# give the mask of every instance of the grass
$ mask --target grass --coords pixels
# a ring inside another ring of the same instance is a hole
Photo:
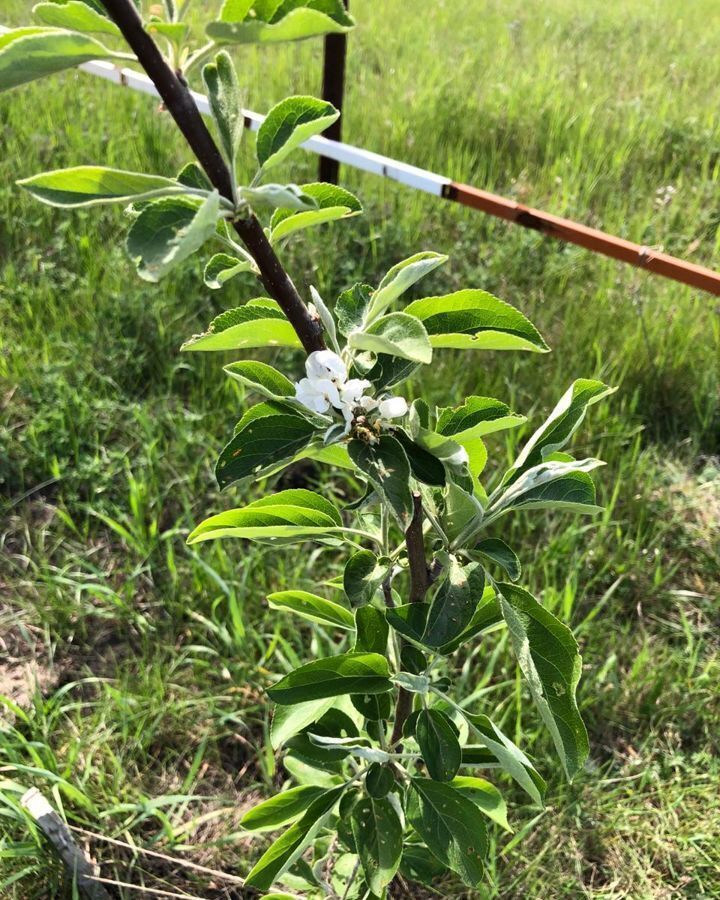
[[[265,609],[264,594],[285,584],[311,589],[320,574],[338,571],[335,558],[222,544],[188,550],[183,536],[201,517],[233,501],[213,488],[213,459],[241,410],[244,398],[221,375],[221,358],[180,357],[178,345],[219,311],[250,297],[251,282],[239,280],[217,295],[204,289],[197,263],[155,287],[137,281],[121,247],[126,224],[117,209],[67,214],[37,205],[14,187],[14,179],[45,169],[91,161],[170,174],[188,158],[182,143],[149,99],[72,74],[0,96],[0,510],[0,691],[13,699],[0,730],[0,894],[14,899],[74,896],[17,805],[22,788],[42,786],[74,825],[240,875],[258,850],[238,826],[240,811],[283,778],[263,744],[266,677],[331,648],[321,629],[304,628]],[[565,784],[535,714],[524,705],[504,636],[478,646],[464,660],[458,677],[496,721],[533,754],[550,783],[548,809],[540,813],[504,783],[516,836],[497,835],[488,897],[698,898],[720,895],[718,638],[720,493],[719,326],[717,299],[347,169],[342,180],[364,199],[367,215],[296,243],[284,254],[298,285],[316,284],[327,298],[359,279],[374,282],[394,261],[424,247],[451,253],[451,263],[422,285],[432,293],[474,284],[491,290],[526,310],[555,349],[551,357],[447,354],[414,391],[442,403],[472,392],[498,396],[539,421],[575,376],[597,376],[620,387],[617,396],[593,411],[576,444],[609,462],[597,479],[607,512],[593,523],[561,515],[516,517],[504,534],[526,561],[526,584],[577,631],[586,664],[580,697],[591,735],[591,765],[572,785]],[[352,36],[345,134],[350,141],[711,266],[720,264],[718,88],[709,0],[678,7],[672,0],[591,6],[578,0],[466,4],[459,20],[455,3],[439,2],[423,15],[407,15],[407,3],[353,1],[361,28]],[[318,90],[320,44],[311,43],[241,56],[251,107],[261,110],[287,93]],[[107,877],[207,897],[234,896],[212,877],[91,840]],[[290,173],[297,182],[314,178],[316,159],[299,154]],[[490,443],[493,469],[510,458],[516,436]],[[9,0],[6,20],[26,20],[26,3]],[[327,490],[327,473],[299,473]]]

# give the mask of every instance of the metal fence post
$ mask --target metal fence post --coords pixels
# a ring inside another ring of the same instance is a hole
[[[342,112],[344,99],[345,74],[347,47],[347,34],[328,34],[324,40],[324,56],[322,97]],[[339,163],[334,160],[321,156],[319,166],[319,181],[337,184],[339,171]],[[337,141],[341,140],[342,130],[342,116],[323,133],[327,138]],[[345,8],[349,9],[349,0],[344,0]]]

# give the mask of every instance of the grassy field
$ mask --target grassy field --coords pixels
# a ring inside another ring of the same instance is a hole
[[[222,543],[188,549],[183,538],[196,521],[236,501],[215,488],[211,467],[244,402],[221,372],[223,358],[179,355],[182,340],[256,289],[241,278],[218,294],[205,289],[196,263],[156,287],[137,280],[122,247],[126,223],[120,210],[65,213],[36,204],[14,186],[15,179],[49,168],[93,162],[172,174],[189,157],[170,124],[150,100],[72,73],[0,97],[0,691],[9,699],[0,715],[0,897],[74,897],[16,805],[23,787],[40,785],[76,826],[242,876],[259,847],[238,826],[240,811],[283,778],[263,745],[266,676],[297,664],[300,654],[329,650],[324,633],[268,611],[263,597],[279,585],[312,586],[321,571],[338,572],[338,559]],[[515,836],[495,834],[488,898],[695,898],[720,896],[720,657],[718,650],[720,579],[720,319],[717,299],[348,169],[342,180],[364,200],[367,215],[295,243],[284,255],[298,285],[316,284],[327,298],[358,280],[374,282],[394,262],[422,248],[451,253],[451,262],[422,285],[430,293],[481,286],[516,304],[533,319],[555,351],[551,356],[447,353],[415,392],[446,403],[471,392],[503,398],[537,423],[576,376],[600,377],[620,391],[592,412],[576,445],[609,462],[597,478],[606,513],[593,523],[563,515],[516,517],[506,538],[524,553],[529,588],[575,629],[585,658],[580,698],[591,736],[591,764],[572,786],[565,783],[535,714],[526,707],[504,636],[469,653],[460,676],[485,710],[534,757],[549,781],[548,809],[533,809],[506,783]],[[720,266],[720,138],[715,5],[708,0],[616,0],[600,6],[582,0],[437,2],[410,14],[403,0],[352,0],[360,26],[352,37],[345,136],[350,141],[707,265]],[[240,62],[251,108],[262,109],[288,93],[318,91],[320,44],[244,53]],[[107,877],[203,898],[244,896],[220,878],[87,838]],[[507,461],[518,435],[491,442],[491,469]],[[290,172],[296,181],[313,179],[317,159],[299,153]],[[29,4],[5,0],[2,19],[24,22]],[[301,476],[328,489],[325,472],[305,470]],[[126,888],[126,898],[154,895]]]

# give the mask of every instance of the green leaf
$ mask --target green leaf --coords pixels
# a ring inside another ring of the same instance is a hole
[[[147,24],[147,29],[151,35],[160,34],[176,45],[180,49],[187,39],[191,28],[186,23],[178,22],[165,22],[151,17]]]
[[[514,552],[505,542],[498,538],[487,538],[476,545],[474,549],[474,553],[478,554],[495,564],[504,570],[512,582],[516,581],[520,578],[522,570],[520,560]]]
[[[18,181],[18,185],[30,192],[35,198],[49,205],[67,208],[89,206],[107,203],[137,201],[163,195],[188,193],[185,188],[172,179],[163,177],[96,166],[80,166],[41,173]]]
[[[473,562],[463,567],[453,556],[449,563],[447,576],[436,592],[431,604],[422,643],[432,647],[441,647],[460,635],[470,623],[484,592],[484,573],[481,565]]]
[[[220,289],[228,280],[241,273],[255,270],[253,263],[249,260],[235,257],[225,253],[219,253],[212,256],[204,268],[204,282],[207,287],[214,290]]]
[[[365,376],[369,380],[373,383],[378,391],[395,386],[413,375],[419,367],[418,363],[385,354],[378,354],[375,363]]]
[[[260,803],[247,812],[240,821],[241,826],[249,831],[261,831],[272,830],[294,820],[304,813],[314,800],[324,793],[323,789],[308,785],[300,785],[286,790]]]
[[[469,439],[475,439],[500,430],[516,427],[526,421],[526,417],[512,413],[508,405],[492,398],[473,396],[466,399],[462,405],[452,408],[446,408],[439,410],[435,429],[438,433],[452,437],[459,442]]]
[[[382,611],[372,606],[368,605],[357,608],[355,612],[355,625],[357,633],[355,647],[355,651],[362,652],[370,652],[385,654],[387,650],[389,627]]]
[[[31,27],[15,29],[0,35],[0,92],[93,60],[113,58],[117,55],[92,37],[75,32],[50,28]]]
[[[308,96],[294,96],[285,99],[271,109],[258,131],[257,142],[257,157],[261,168],[267,169],[278,164],[303,142],[326,129],[330,125],[337,120],[340,114],[331,103]]]
[[[569,628],[557,619],[528,593],[517,586],[501,582],[497,587],[500,594],[502,611],[508,626],[518,663],[528,683],[533,698],[550,733],[569,779],[582,769],[589,752],[588,736],[576,703],[576,691],[581,672],[581,659],[576,642]]]
[[[484,507],[478,498],[472,493],[450,482],[447,488],[443,513],[441,517],[442,526],[451,544],[456,544],[463,535],[468,535],[481,526],[485,515]]]
[[[447,716],[438,708],[421,709],[415,727],[415,735],[430,776],[434,781],[449,782],[456,776],[461,763],[461,750],[456,730]]]
[[[371,653],[347,653],[334,657],[316,660],[300,667],[283,678],[267,691],[272,701],[285,705],[290,705],[311,700],[356,693],[372,694],[385,693],[391,689],[387,659],[379,654]]]
[[[395,777],[392,770],[389,766],[378,763],[373,763],[367,773],[365,780],[365,786],[368,793],[373,799],[384,799],[395,784]]]
[[[387,571],[387,566],[380,566],[376,557],[370,550],[360,550],[351,557],[346,564],[343,574],[343,588],[352,606],[358,606],[369,603],[373,598]]]
[[[181,351],[219,351],[269,346],[298,348],[302,346],[296,332],[276,302],[268,298],[257,298],[240,307],[222,313],[211,322],[207,332],[193,337],[183,344]]]
[[[351,459],[381,495],[386,499],[403,530],[407,529],[413,514],[413,501],[409,483],[410,477],[410,467],[406,454],[397,440],[385,433],[373,446],[353,438],[348,445],[348,451]]]
[[[37,21],[47,25],[79,32],[87,32],[104,33],[119,37],[121,33],[113,21],[81,0],[66,0],[62,3],[52,2],[42,2],[35,5],[32,10],[33,16]]]
[[[399,867],[403,848],[403,828],[395,808],[388,799],[378,799],[371,797],[363,797],[353,808],[351,818],[352,831],[365,880],[371,892],[378,897],[382,895],[386,887],[393,879]]]
[[[421,778],[414,778],[410,781],[413,791],[407,813],[409,822],[426,844],[431,853],[460,876],[465,883],[474,888],[482,883],[484,869],[484,859],[487,854],[487,838],[485,825],[474,803],[448,784]]]
[[[293,383],[283,374],[268,364],[253,360],[246,360],[233,363],[224,367],[224,371],[232,378],[242,384],[247,388],[262,395],[271,400],[281,400],[294,397],[295,391]]]
[[[439,648],[439,653],[446,655],[453,653],[462,645],[478,635],[495,629],[503,620],[499,602],[491,586],[486,586],[481,599],[467,627],[453,639]]]
[[[329,711],[335,702],[335,698],[325,698],[291,706],[275,706],[270,731],[270,743],[273,750],[277,750],[284,746],[289,739],[320,719]]]
[[[511,776],[528,794],[537,803],[542,806],[546,787],[545,782],[526,755],[485,715],[470,714],[463,709],[461,711],[475,735],[497,760],[501,768]]]
[[[513,831],[508,822],[506,805],[501,793],[494,785],[482,778],[467,776],[458,776],[451,781],[452,787],[468,798],[492,820],[498,824],[505,830],[511,833]]]
[[[594,483],[588,473],[598,467],[605,464],[601,461],[593,458],[579,461],[563,462],[548,461],[524,472],[496,498],[492,498],[486,515],[495,519],[511,510],[526,509],[548,509],[559,508],[572,510],[587,514],[595,514],[603,509],[596,504],[596,495]]]
[[[392,713],[392,699],[390,694],[381,694],[377,695],[363,694],[353,694],[350,698],[352,704],[356,711],[367,720],[375,722],[383,720],[389,719]]]
[[[216,55],[214,62],[206,64],[203,68],[202,76],[206,89],[211,112],[218,131],[227,162],[234,177],[236,157],[244,131],[244,115],[241,92],[234,65],[228,53],[223,50]]]
[[[358,349],[387,354],[427,365],[432,359],[432,349],[429,337],[422,323],[414,316],[399,312],[394,312],[375,320],[363,331],[352,332],[349,337],[349,346]]]
[[[149,202],[134,221],[127,236],[127,251],[137,266],[140,277],[147,281],[157,282],[176,266],[195,252],[209,239],[215,235],[220,212],[219,194],[215,190],[201,204],[186,198],[165,198]]]
[[[273,593],[266,597],[272,609],[288,610],[307,620],[318,623],[346,629],[355,629],[355,620],[351,612],[344,607],[334,602],[310,593],[298,590],[292,590]]]
[[[547,352],[548,348],[538,331],[526,317],[510,305],[481,290],[468,289],[444,296],[430,297],[415,301],[406,308],[406,312],[422,321],[430,338],[431,346],[438,348],[501,350],[528,350],[538,352]]]
[[[401,874],[411,882],[418,882],[434,890],[440,880],[448,873],[448,869],[433,856],[429,854],[426,848],[421,844],[405,844],[400,869]]]
[[[422,643],[430,604],[422,602],[407,604],[385,610],[385,615],[389,625],[396,631],[403,636],[418,643]]]
[[[291,489],[261,498],[241,508],[229,510],[209,518],[196,527],[187,540],[188,544],[225,537],[263,540],[270,538],[290,538],[302,541],[312,537],[318,540],[343,530],[339,512],[332,503],[320,495],[304,489]]]
[[[178,182],[188,187],[212,193],[213,187],[212,183],[200,165],[196,162],[192,161],[184,165],[178,173],[177,178]]]
[[[224,0],[220,15],[221,20],[225,22],[240,22],[244,20],[255,2],[255,0]]]
[[[301,192],[315,201],[316,208],[302,213],[289,208],[280,208],[275,210],[270,221],[270,242],[275,243],[299,230],[357,215],[362,212],[362,206],[356,197],[348,191],[333,184],[317,183],[300,185]]]
[[[447,261],[448,256],[430,251],[423,251],[414,255],[392,267],[383,278],[373,295],[370,313],[370,317],[374,318],[385,310],[401,295],[423,277]]]
[[[296,861],[313,841],[345,789],[344,785],[322,793],[313,801],[301,819],[293,825],[270,846],[245,879],[245,886],[265,891]]]
[[[361,283],[357,283],[340,295],[335,305],[335,314],[339,330],[343,335],[347,336],[352,332],[361,328],[366,316],[372,293],[372,286]]]
[[[441,460],[418,443],[414,441],[401,429],[394,429],[393,434],[405,451],[414,477],[419,481],[432,486],[444,486],[446,482],[445,469]]]
[[[547,459],[549,455],[563,448],[582,423],[589,407],[616,391],[597,380],[580,379],[574,382],[560,400],[546,421],[531,437],[512,466],[504,476],[503,484],[511,483],[527,470],[538,465]]]
[[[345,33],[353,27],[354,21],[344,8],[342,0],[307,0],[303,3],[293,2],[282,4],[269,22],[259,15],[252,19],[247,17],[247,3],[242,0],[227,0],[221,15],[221,21],[211,22],[206,29],[208,36],[220,43],[271,43],[300,40],[333,33]],[[239,17],[230,19],[231,14]]]
[[[292,211],[316,210],[316,203],[313,197],[304,193],[303,189],[294,184],[276,184],[272,183],[253,187],[240,187],[238,190],[240,197],[252,206],[263,205],[275,208],[286,208]]]
[[[221,489],[232,483],[255,474],[270,464],[291,458],[308,444],[315,432],[315,426],[304,417],[288,408],[272,402],[265,402],[256,405],[247,410],[239,422],[233,437],[223,449],[215,468],[215,474]]]

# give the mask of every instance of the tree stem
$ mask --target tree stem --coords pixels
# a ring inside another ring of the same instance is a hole
[[[151,36],[144,30],[140,16],[131,0],[103,0],[103,4],[160,94],[166,108],[173,118],[213,185],[222,196],[232,201],[233,187],[230,172],[198,109],[187,85],[168,65]],[[267,238],[257,217],[251,213],[232,222],[233,227],[257,263],[262,281],[270,296],[277,301],[296,331],[307,353],[325,348],[321,323],[312,316]]]
[[[405,533],[405,538],[409,564],[410,584],[409,600],[411,604],[422,602],[430,584],[429,573],[425,556],[423,528],[423,512],[421,494],[414,492],[413,497],[414,510],[412,519]],[[402,736],[404,725],[412,709],[412,694],[401,687],[398,694],[395,712],[395,718],[391,740],[391,746],[396,745],[399,753],[402,746],[399,742]]]

